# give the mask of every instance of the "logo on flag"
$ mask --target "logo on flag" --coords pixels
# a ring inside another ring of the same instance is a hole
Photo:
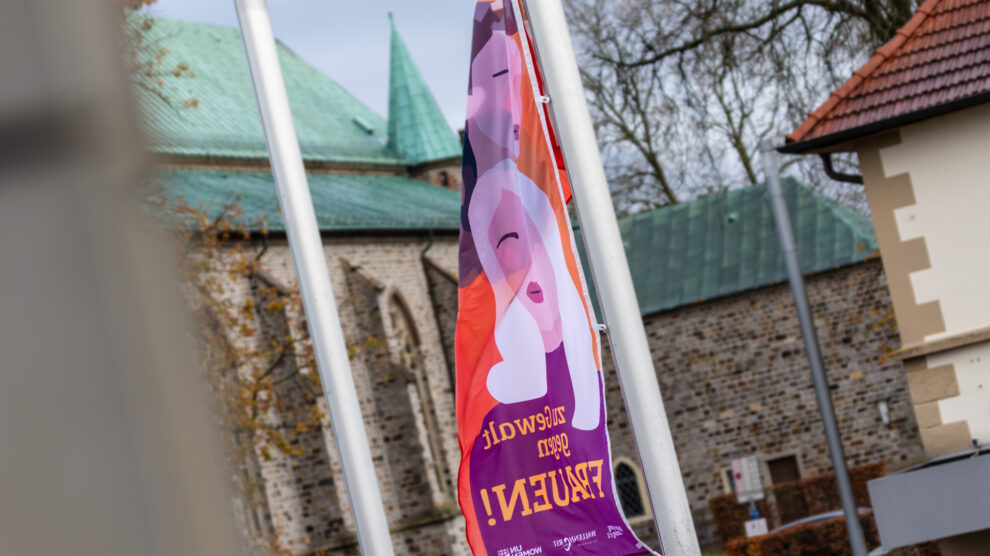
[[[464,145],[459,274],[459,309],[456,338],[457,414],[462,461],[458,481],[459,500],[467,522],[468,540],[475,554],[505,554],[535,550],[558,551],[562,547],[585,554],[640,554],[648,549],[634,537],[617,505],[607,435],[598,337],[589,315],[589,305],[564,200],[570,189],[555,154],[539,83],[518,0],[479,0],[476,4]]]

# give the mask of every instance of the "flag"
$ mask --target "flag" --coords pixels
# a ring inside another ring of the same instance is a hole
[[[569,189],[559,150],[554,148],[552,131],[518,0],[478,0],[476,4],[464,142],[459,271],[459,308],[456,337],[456,410],[462,459],[458,479],[458,498],[466,520],[468,540],[475,554],[498,556],[558,553],[589,554],[639,554],[649,550],[635,537],[620,511],[613,480],[606,425],[600,350],[565,203]]]

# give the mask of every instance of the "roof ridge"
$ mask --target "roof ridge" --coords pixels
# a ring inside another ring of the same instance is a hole
[[[897,31],[892,39],[876,50],[874,54],[868,61],[858,68],[846,82],[832,93],[825,102],[816,109],[808,114],[808,118],[797,128],[785,138],[791,142],[798,142],[805,136],[821,121],[828,112],[844,99],[898,49],[921,25],[934,11],[935,6],[942,0],[926,0],[917,10],[915,14]]]

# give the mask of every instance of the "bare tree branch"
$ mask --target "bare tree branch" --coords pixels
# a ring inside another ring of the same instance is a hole
[[[917,0],[566,0],[575,34],[581,70],[617,208],[623,212],[634,212],[761,180],[754,158],[757,143],[764,138],[775,138],[799,124],[874,48],[889,38],[911,17]],[[811,161],[788,164],[788,169],[808,184],[862,208],[862,199],[828,181]]]

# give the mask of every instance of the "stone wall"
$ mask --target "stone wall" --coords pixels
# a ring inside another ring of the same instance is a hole
[[[452,377],[431,296],[433,290],[448,301],[440,303],[450,311],[450,285],[435,281],[454,274],[448,267],[456,257],[456,236],[435,237],[430,248],[431,261],[425,264],[421,254],[431,243],[425,235],[370,238],[326,238],[325,250],[342,323],[351,352],[351,366],[380,487],[397,554],[467,554],[463,520],[458,511],[452,481],[459,464]],[[303,456],[291,456],[269,449],[258,470],[266,507],[255,514],[264,517],[278,547],[296,555],[327,551],[332,554],[356,554],[353,520],[329,421],[321,434],[305,434]],[[295,288],[295,274],[286,242],[273,239],[261,262],[263,273],[287,289]],[[282,328],[266,322],[281,317],[262,314],[261,329]],[[456,286],[453,310],[456,317]]]
[[[691,507],[702,542],[715,539],[707,499],[725,492],[722,471],[736,458],[758,453],[764,461],[794,454],[803,477],[831,470],[831,466],[791,293],[786,283],[645,317],[646,328]],[[886,355],[899,344],[886,283],[879,260],[808,277],[807,288],[848,461],[854,465],[883,460],[895,470],[924,457],[902,364]],[[607,343],[603,340],[610,436],[614,457],[626,457],[636,461],[635,448]],[[889,401],[891,425],[883,425],[875,403],[882,398]],[[765,484],[770,477],[764,465]]]
[[[416,179],[430,183],[438,187],[451,190],[460,191],[462,187],[462,177],[460,165],[460,159],[458,158],[453,166],[447,160],[410,169],[410,176]]]
[[[455,274],[450,274],[428,258],[425,262],[425,267],[429,291],[438,323],[442,345],[450,372],[454,373],[455,359],[455,342],[456,322],[458,310],[458,286]],[[451,383],[455,379],[451,374]]]
[[[453,235],[436,238],[400,237],[325,239],[325,248],[348,342],[367,347],[369,338],[385,340],[353,355],[352,366],[397,554],[467,554],[463,523],[450,485],[439,482],[456,476],[460,454],[457,444],[452,375],[453,327],[457,312],[456,266],[457,246]],[[724,492],[722,472],[734,458],[757,453],[765,460],[794,454],[803,476],[829,471],[830,464],[789,288],[781,284],[648,316],[645,323],[688,494],[702,541],[714,540],[706,499]],[[924,456],[910,401],[903,366],[886,355],[898,345],[886,283],[879,261],[869,262],[809,277],[808,289],[849,462],[858,464],[882,460],[895,470]],[[280,543],[298,555],[330,548],[335,555],[353,553],[353,523],[330,427],[323,432],[325,446],[314,445],[304,469],[290,470],[288,460],[261,464],[268,508],[262,514],[272,516]],[[610,434],[614,458],[634,465],[641,481],[633,441],[607,344],[603,341]],[[273,241],[261,263],[266,272],[290,288],[295,283],[290,255],[284,242]],[[416,383],[401,352],[408,348],[408,335],[414,335],[423,383]],[[656,538],[649,513],[630,520],[645,539]],[[891,425],[882,425],[875,401],[889,400]],[[397,323],[390,302],[399,298],[409,323]]]
[[[300,529],[306,534],[300,539],[291,540],[314,546],[333,545],[349,535],[344,526],[339,500],[342,491],[331,471],[329,449],[320,430],[312,430],[288,436],[288,448],[298,453],[291,455],[269,444],[263,457],[257,458],[259,474],[265,478],[265,488],[277,499],[283,491],[301,494],[290,501],[293,512],[268,510],[272,529],[277,532],[288,529]],[[278,346],[284,347],[285,338],[291,333],[286,312],[282,309],[269,307],[279,294],[258,280],[252,280],[251,289],[259,325],[259,342],[263,352],[271,354],[265,364],[274,366],[274,376],[287,376],[294,364],[291,357],[278,358],[275,351]],[[274,387],[280,402],[272,410],[268,420],[271,427],[290,430],[307,414],[305,388],[299,381],[288,380]]]

